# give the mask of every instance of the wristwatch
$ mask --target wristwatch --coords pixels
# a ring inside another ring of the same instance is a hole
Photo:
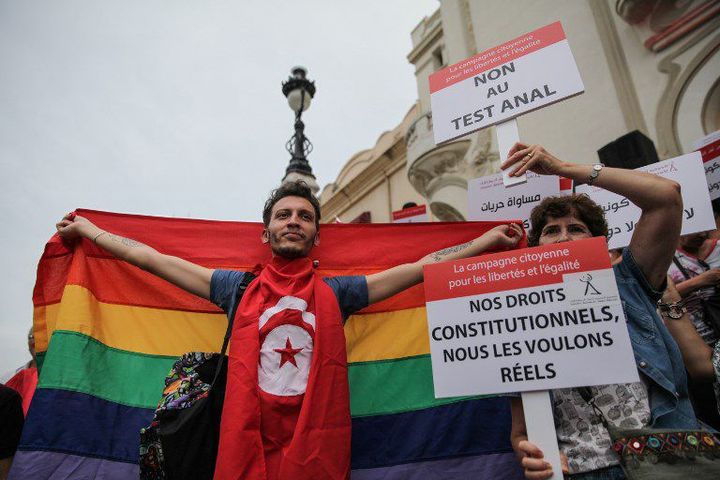
[[[592,170],[588,178],[585,183],[588,185],[592,185],[593,183],[598,177],[600,173],[604,166],[605,165],[601,163],[597,163],[592,166]]]

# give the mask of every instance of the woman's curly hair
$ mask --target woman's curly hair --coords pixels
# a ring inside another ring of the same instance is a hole
[[[530,218],[531,229],[528,235],[528,245],[532,247],[539,245],[539,239],[544,228],[550,218],[559,218],[571,215],[584,222],[588,227],[593,237],[608,235],[608,226],[602,208],[587,196],[580,194],[572,195],[547,197],[532,210]]]

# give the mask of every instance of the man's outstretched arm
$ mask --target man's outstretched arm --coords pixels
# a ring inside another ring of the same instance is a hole
[[[423,278],[423,265],[476,256],[490,249],[498,247],[514,247],[522,237],[522,229],[516,224],[507,224],[493,228],[481,236],[466,243],[446,248],[432,253],[413,263],[403,264],[378,273],[367,276],[368,298],[370,304],[378,302],[390,297],[408,288],[421,282]]]
[[[210,298],[210,283],[213,270],[192,263],[177,257],[163,254],[153,248],[131,239],[122,237],[101,229],[83,217],[68,214],[56,226],[58,233],[63,239],[72,240],[83,237],[93,241],[99,246],[116,257],[153,274],[193,294],[206,299]]]

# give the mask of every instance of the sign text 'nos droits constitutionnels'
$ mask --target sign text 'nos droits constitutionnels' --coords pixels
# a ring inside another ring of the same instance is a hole
[[[435,394],[437,398],[481,394],[491,394],[639,381],[624,316],[604,237],[520,250],[425,266],[425,289]]]
[[[434,138],[436,145],[472,132],[510,119],[530,111],[583,92],[584,87],[563,29],[560,22],[555,22],[436,72],[429,76]]]

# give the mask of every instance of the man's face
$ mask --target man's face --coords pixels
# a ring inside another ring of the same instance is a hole
[[[273,206],[268,226],[264,230],[262,236],[263,243],[269,243],[273,255],[281,256],[287,258],[295,258],[307,256],[312,247],[319,244],[319,234],[315,223],[316,217],[314,209],[311,203],[302,197],[290,196],[281,199]]]
[[[590,230],[586,224],[572,215],[558,218],[549,218],[540,235],[538,245],[546,245],[588,238],[592,237]]]

